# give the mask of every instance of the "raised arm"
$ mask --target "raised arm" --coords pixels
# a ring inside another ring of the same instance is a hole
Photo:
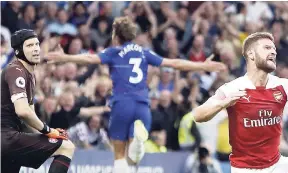
[[[56,52],[50,52],[52,53],[48,53],[47,58],[49,59],[48,63],[65,62],[73,62],[79,64],[100,64],[101,62],[100,57],[96,54],[86,54],[70,55],[63,53],[64,54],[59,54]]]
[[[212,71],[220,71],[225,69],[226,67],[223,63],[219,62],[212,61],[212,56],[205,61],[206,62],[195,62],[187,60],[179,59],[171,59],[163,58],[163,60],[161,64],[161,66],[171,67],[182,71]]]
[[[170,67],[183,71],[219,71],[224,70],[227,68],[226,67],[223,63],[219,62],[212,61],[212,60],[214,56],[213,53],[210,57],[209,56],[205,62],[194,62],[186,60],[180,59],[173,59],[163,58],[154,52],[150,50],[146,50],[145,49],[144,54],[148,61],[148,63],[154,66],[159,66]]]
[[[48,60],[48,63],[66,62],[73,62],[79,64],[100,64],[101,62],[101,61],[100,57],[96,54],[85,54],[69,55],[64,53],[63,50],[59,44],[58,47],[55,52],[49,52],[46,56],[45,58]]]
[[[106,112],[110,112],[111,111],[109,107],[105,106],[92,106],[94,107],[89,107],[87,108],[83,107],[80,109],[80,113],[79,113],[81,117],[90,117],[94,115],[97,115],[102,114]]]

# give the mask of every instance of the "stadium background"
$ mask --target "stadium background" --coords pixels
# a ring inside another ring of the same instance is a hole
[[[227,119],[220,114],[210,122],[201,124],[192,123],[190,111],[211,96],[219,86],[240,76],[245,73],[245,61],[241,54],[241,45],[246,37],[251,33],[258,31],[267,31],[272,33],[276,41],[278,66],[275,75],[288,79],[288,2],[119,2],[13,2],[1,2],[1,70],[13,59],[13,52],[10,46],[10,37],[12,33],[19,29],[27,28],[35,30],[40,37],[42,58],[49,51],[56,49],[57,45],[61,44],[67,54],[88,53],[97,53],[111,44],[111,29],[114,17],[128,15],[138,24],[139,31],[135,42],[142,46],[153,50],[160,55],[170,58],[179,58],[194,61],[204,61],[210,54],[215,54],[214,60],[223,62],[228,66],[228,70],[219,74],[215,73],[193,72],[184,73],[168,68],[149,68],[148,84],[150,89],[151,107],[153,119],[151,138],[147,144],[147,151],[152,153],[167,152],[167,158],[172,157],[174,152],[185,152],[189,154],[184,164],[185,172],[199,172],[199,160],[197,155],[199,146],[209,149],[212,164],[219,165],[224,173],[230,173],[228,158],[231,149],[229,144]],[[58,127],[69,129],[70,134],[78,148],[95,152],[104,150],[109,153],[109,142],[107,134],[109,111],[106,107],[111,89],[108,66],[98,65],[81,66],[71,63],[47,65],[44,61],[35,68],[37,84],[35,100],[35,109],[39,118],[47,123],[52,127]],[[284,114],[283,129],[283,135],[280,148],[283,155],[288,155],[288,115],[287,110]],[[165,155],[161,161],[165,163]],[[89,125],[91,131],[86,131]]]

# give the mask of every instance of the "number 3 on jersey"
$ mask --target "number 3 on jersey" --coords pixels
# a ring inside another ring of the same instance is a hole
[[[136,84],[142,81],[143,77],[143,72],[140,67],[141,61],[142,63],[142,58],[130,58],[129,63],[130,64],[134,65],[133,66],[132,72],[136,73],[138,75],[134,77],[130,76],[129,78],[129,82],[135,84]]]

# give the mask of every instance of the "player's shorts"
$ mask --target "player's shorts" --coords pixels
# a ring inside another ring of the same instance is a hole
[[[251,169],[239,168],[231,167],[231,173],[288,173],[288,157],[285,157],[281,156],[278,162],[271,166],[267,168],[263,169]]]
[[[1,129],[1,173],[18,173],[21,167],[21,166],[30,167],[37,169],[61,146],[63,139],[53,139],[41,134],[29,133],[24,133],[16,131],[9,129],[10,131],[6,129]]]
[[[126,99],[128,100],[123,100],[115,102],[112,106],[109,123],[109,137],[114,140],[127,141],[128,141],[129,138],[133,138],[134,134],[134,121],[138,119],[142,121],[147,131],[149,131],[151,126],[151,116],[150,107],[148,103],[143,102],[139,102],[131,99]]]

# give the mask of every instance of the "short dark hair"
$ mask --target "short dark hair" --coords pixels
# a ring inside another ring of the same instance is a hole
[[[127,16],[125,17],[119,17],[114,20],[113,27],[113,31],[114,33],[119,39],[120,44],[131,41],[136,38],[137,32],[137,28],[136,24],[134,24],[132,20]]]
[[[240,2],[236,4],[236,9],[238,15],[245,7],[246,6],[242,3]]]
[[[159,132],[163,130],[165,130],[163,123],[162,123],[158,121],[152,123],[150,132]]]

